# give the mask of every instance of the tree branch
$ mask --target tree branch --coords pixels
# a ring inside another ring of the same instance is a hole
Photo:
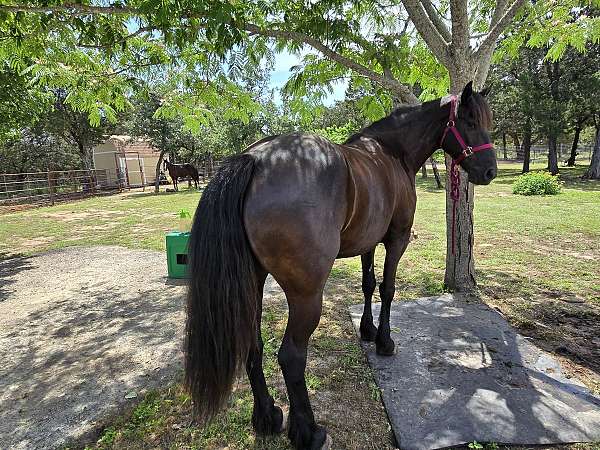
[[[0,5],[0,11],[13,12],[39,13],[62,12],[66,12],[72,15],[88,15],[93,14],[97,15],[108,14],[132,14],[140,12],[133,8],[126,6],[95,6],[76,3],[67,3],[62,5],[42,6],[16,5]]]
[[[469,21],[467,9],[467,0],[450,0],[450,4],[452,33],[452,41],[451,46],[454,52],[463,57],[467,58],[469,47]]]
[[[437,30],[433,23],[427,14],[419,0],[401,0],[408,13],[411,20],[422,37],[434,55],[440,62],[446,66],[450,65],[450,57],[448,49],[448,46],[441,35]]]
[[[334,51],[315,38],[299,32],[273,29],[263,29],[254,24],[246,23],[242,28],[250,34],[289,40],[302,44],[307,44],[320,52],[332,60],[368,78],[398,95],[404,102],[411,104],[417,104],[419,101],[409,88],[393,78],[391,79],[372,70]]]
[[[506,10],[506,11],[491,28],[488,34],[475,53],[476,61],[484,55],[489,54],[490,48],[493,49],[499,36],[510,23],[520,8],[525,2],[525,0],[514,0],[514,1]]]
[[[496,2],[496,6],[493,13],[489,29],[490,29],[495,25],[497,24],[500,19],[504,14],[506,12],[507,0],[497,0]]]
[[[411,89],[394,79],[391,79],[372,70],[334,51],[315,38],[299,32],[270,29],[265,29],[251,23],[247,23],[241,27],[252,35],[259,35],[267,37],[290,40],[302,44],[307,44],[332,60],[370,79],[393,92],[405,102],[411,104],[419,103],[417,97],[412,93]],[[4,5],[0,6],[0,11],[37,13],[64,12],[73,15],[83,15],[122,14],[128,15],[141,14],[138,9],[125,6],[120,7],[112,6],[95,6],[80,4],[69,3],[61,5],[50,6]],[[440,36],[441,48],[446,48]],[[192,13],[188,17],[200,18]]]
[[[444,41],[448,43],[452,41],[452,36],[448,28],[442,19],[436,8],[432,5],[431,0],[420,0],[422,5],[433,24],[444,40]]]

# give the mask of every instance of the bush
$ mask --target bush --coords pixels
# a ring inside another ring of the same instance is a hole
[[[546,172],[531,172],[519,176],[515,183],[513,185],[513,194],[528,195],[555,195],[561,192],[561,184],[557,176],[554,176]]]

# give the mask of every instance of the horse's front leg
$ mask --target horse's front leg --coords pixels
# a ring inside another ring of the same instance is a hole
[[[384,268],[383,282],[380,285],[381,309],[379,317],[379,326],[375,340],[377,354],[388,356],[394,354],[394,349],[395,345],[390,335],[390,323],[389,325],[391,303],[393,299],[395,291],[395,281],[398,262],[406,249],[410,239],[410,234],[411,228],[409,227],[406,231],[392,236],[384,242],[386,253]]]
[[[364,309],[360,325],[360,335],[362,340],[367,341],[374,341],[377,333],[377,328],[373,325],[372,308],[372,298],[376,285],[376,281],[374,271],[374,257],[375,249],[372,250],[362,255],[361,254],[362,272],[362,289],[364,296]]]

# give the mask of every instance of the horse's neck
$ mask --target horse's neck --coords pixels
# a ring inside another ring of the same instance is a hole
[[[440,110],[436,110],[419,112],[423,117],[413,117],[403,123],[402,121],[393,129],[377,133],[376,131],[370,135],[376,139],[390,152],[403,160],[407,169],[416,174],[422,166],[432,155],[439,146],[445,123],[443,118],[446,113]]]

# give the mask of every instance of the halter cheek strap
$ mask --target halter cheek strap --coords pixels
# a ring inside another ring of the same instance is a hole
[[[472,147],[466,144],[455,125],[457,104],[457,96],[453,94],[450,98],[450,112],[448,121],[440,142],[441,148],[450,130],[463,151],[457,157],[453,157],[451,165],[450,175],[451,185],[450,196],[453,201],[452,216],[452,253],[454,256],[455,242],[455,227],[456,203],[460,196],[460,175],[458,167],[461,162],[476,152],[494,148],[493,143],[487,143]]]

